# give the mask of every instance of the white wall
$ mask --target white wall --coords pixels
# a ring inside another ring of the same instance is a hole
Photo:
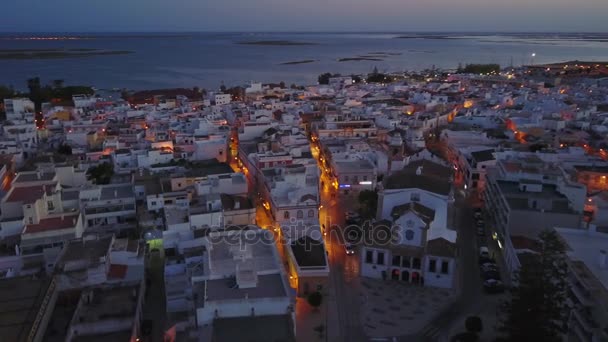
[[[277,298],[270,298],[243,300],[228,300],[216,302],[208,300],[203,308],[197,308],[197,322],[199,326],[212,323],[215,317],[215,312],[217,309],[218,318],[243,317],[250,317],[253,307],[256,316],[277,315],[282,315],[287,313],[290,306],[291,302],[289,297],[279,297]]]

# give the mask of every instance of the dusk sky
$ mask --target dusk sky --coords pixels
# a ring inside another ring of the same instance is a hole
[[[569,31],[608,32],[608,0],[221,0],[104,0],[96,1],[74,0],[2,0],[3,19],[0,23],[0,31],[8,32],[31,31],[43,32],[56,31],[267,31],[548,31],[554,32]]]

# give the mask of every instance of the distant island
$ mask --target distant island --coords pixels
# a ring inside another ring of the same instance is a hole
[[[359,57],[341,58],[340,58],[336,61],[340,62],[357,61],[383,61],[383,59],[375,57],[365,57],[361,56]]]
[[[319,44],[308,42],[301,42],[285,40],[263,40],[259,41],[243,41],[237,42],[237,44],[242,45],[252,45],[273,46],[290,46],[313,45],[317,45]]]
[[[40,59],[50,59],[73,58],[110,55],[121,55],[133,53],[133,51],[113,50],[107,50],[87,48],[80,48],[76,49],[0,49],[0,60],[17,60]]]
[[[395,37],[397,39],[456,39],[456,37],[447,36],[443,35],[404,35]]]
[[[316,62],[318,60],[301,60],[299,61],[292,61],[288,62],[280,63],[280,65],[291,65],[304,64]]]

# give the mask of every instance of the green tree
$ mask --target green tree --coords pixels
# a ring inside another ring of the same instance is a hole
[[[520,258],[521,267],[517,275],[516,284],[512,291],[512,298],[506,309],[506,317],[500,330],[504,333],[507,341],[562,341],[568,314],[565,302],[568,290],[566,257],[565,256],[565,246],[555,231],[546,230],[539,235],[539,240],[542,246],[540,254],[528,254]]]
[[[317,308],[322,304],[323,297],[321,293],[318,291],[317,291],[310,293],[307,297],[307,301],[312,307],[316,309]]]
[[[376,191],[368,190],[364,190],[359,193],[358,199],[360,206],[360,214],[363,219],[370,219],[376,216],[377,205],[378,199],[378,195]]]
[[[114,173],[114,167],[112,163],[105,162],[96,166],[90,167],[87,171],[87,177],[91,180],[96,184],[109,184]]]

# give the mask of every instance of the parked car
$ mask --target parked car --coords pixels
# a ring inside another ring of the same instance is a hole
[[[476,226],[479,227],[483,227],[485,226],[485,222],[482,220],[476,220]]]
[[[480,258],[488,258],[490,257],[488,247],[486,246],[481,246],[479,249],[479,254]]]
[[[350,211],[345,213],[345,219],[348,220],[354,220],[359,218],[359,214],[355,212]]]
[[[480,268],[482,272],[493,271],[498,271],[498,268],[496,264],[492,262],[486,262],[481,265]]]
[[[483,227],[478,227],[477,230],[477,235],[480,236],[485,236],[485,231]]]
[[[482,217],[482,213],[480,212],[474,212],[474,218],[477,219],[481,219]]]
[[[499,280],[494,279],[491,279],[484,281],[483,285],[485,292],[491,294],[496,293],[500,293],[504,292],[504,288],[503,283]]]
[[[355,249],[354,245],[347,243],[345,245],[345,251],[347,255],[354,255],[355,253]]]

